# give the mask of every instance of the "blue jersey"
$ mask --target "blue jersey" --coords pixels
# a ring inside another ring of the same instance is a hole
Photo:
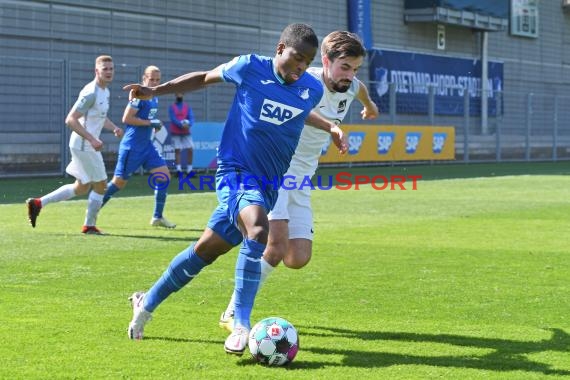
[[[218,166],[220,171],[235,170],[243,171],[260,179],[280,180],[288,168],[293,154],[297,146],[305,120],[309,113],[319,102],[323,94],[323,88],[320,82],[312,76],[306,73],[298,80],[291,84],[285,84],[275,71],[272,58],[250,54],[237,57],[223,66],[222,75],[224,80],[235,84],[237,88],[233,103],[228,115],[218,150]]]
[[[134,126],[126,124],[124,135],[120,144],[120,149],[126,149],[136,151],[142,151],[148,149],[152,144],[151,139],[152,127],[148,126]],[[129,106],[137,109],[136,116],[137,117],[144,120],[152,120],[156,118],[156,114],[158,110],[158,98],[154,97],[153,99],[147,100],[134,99],[129,102]]]

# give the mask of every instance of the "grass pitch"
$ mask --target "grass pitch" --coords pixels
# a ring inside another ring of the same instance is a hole
[[[240,358],[224,354],[222,345],[227,335],[216,323],[231,294],[236,251],[231,251],[201,273],[188,287],[173,295],[157,309],[141,343],[127,340],[126,329],[132,313],[127,298],[133,291],[146,289],[159,277],[174,255],[198,238],[216,202],[214,193],[170,192],[165,215],[180,225],[174,230],[155,229],[148,225],[154,201],[143,177],[138,177],[100,212],[99,225],[109,236],[83,236],[80,232],[86,204],[85,198],[46,206],[42,211],[34,230],[27,223],[24,199],[47,192],[69,179],[7,180],[0,181],[2,226],[0,256],[0,378],[12,379],[49,378],[161,378],[388,379],[465,378],[522,379],[565,378],[570,376],[570,217],[570,170],[568,164],[461,165],[352,169],[348,172],[373,174],[422,174],[417,191],[377,191],[366,185],[360,190],[314,191],[315,235],[313,258],[308,267],[297,271],[279,267],[259,293],[251,322],[276,314],[289,320],[299,329],[301,348],[295,361],[286,368],[268,368],[254,364],[247,354]]]

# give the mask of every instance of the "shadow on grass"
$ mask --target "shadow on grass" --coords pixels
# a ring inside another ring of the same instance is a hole
[[[145,341],[162,341],[178,343],[198,343],[218,345],[224,345],[224,340],[199,339],[191,339],[171,337],[149,336],[145,335],[144,338]]]
[[[145,235],[125,234],[109,233],[104,236],[107,237],[116,237],[127,238],[146,239],[150,239],[164,241],[180,241],[189,243],[198,240],[200,236],[172,237],[168,236],[156,235]]]
[[[570,375],[570,370],[552,369],[551,365],[530,360],[525,355],[534,353],[551,351],[566,352],[570,351],[570,335],[561,329],[549,329],[553,335],[548,339],[537,341],[522,341],[475,337],[447,334],[429,334],[398,332],[357,331],[335,328],[304,326],[303,335],[334,338],[339,337],[366,340],[385,340],[405,342],[417,342],[436,343],[467,347],[490,349],[494,351],[485,355],[469,356],[455,355],[433,356],[426,356],[353,350],[334,349],[323,347],[311,347],[301,346],[302,350],[324,355],[343,355],[341,363],[323,362],[307,362],[295,361],[288,369],[296,369],[318,368],[326,366],[343,366],[369,368],[386,367],[397,365],[422,365],[487,370],[500,372],[513,371],[521,371],[539,373],[547,375]]]

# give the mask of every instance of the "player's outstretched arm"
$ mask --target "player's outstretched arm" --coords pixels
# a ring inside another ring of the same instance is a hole
[[[194,72],[188,73],[171,80],[155,87],[148,87],[137,84],[130,84],[123,87],[123,90],[129,91],[129,99],[137,98],[142,99],[149,99],[155,96],[158,96],[166,94],[183,93],[198,90],[212,84],[222,82],[221,65],[210,71]]]
[[[314,111],[311,112],[306,119],[305,123],[311,126],[325,131],[330,133],[333,141],[335,145],[339,150],[341,154],[347,153],[348,147],[345,136],[342,130],[337,124],[326,119]]]
[[[363,120],[367,120],[376,119],[379,115],[379,111],[376,105],[370,97],[369,92],[366,86],[363,82],[359,81],[359,90],[356,97],[363,106],[364,107],[361,112],[361,116]]]

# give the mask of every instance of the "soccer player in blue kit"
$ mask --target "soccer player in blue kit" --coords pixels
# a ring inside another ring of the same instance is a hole
[[[233,331],[224,342],[225,352],[241,355],[247,346],[251,313],[257,291],[260,274],[260,260],[267,242],[269,227],[267,215],[277,199],[278,185],[287,169],[298,142],[304,123],[329,132],[340,151],[345,152],[347,148],[340,127],[311,111],[323,96],[323,88],[317,79],[305,72],[316,55],[319,40],[311,27],[305,24],[291,24],[283,30],[273,58],[252,54],[240,56],[210,71],[189,73],[156,87],[142,87],[136,84],[125,86],[131,97],[146,98],[170,93],[187,92],[222,82],[233,83],[237,89],[226,121],[218,152],[218,169],[216,175],[216,191],[219,202],[199,240],[175,256],[164,273],[147,292],[136,292],[132,295],[133,317],[128,328],[128,336],[132,339],[142,339],[144,326],[160,303],[187,284],[218,257],[241,243],[235,270],[236,307]]]
[[[162,123],[156,116],[158,109],[158,98],[154,97],[148,100],[132,99],[125,109],[122,120],[126,125],[123,139],[121,140],[117,162],[113,178],[108,184],[103,200],[103,206],[116,193],[125,187],[132,174],[141,166],[152,173],[158,173],[155,177],[158,181],[155,185],[155,209],[150,224],[167,228],[175,228],[176,224],[169,221],[163,216],[167,195],[167,186],[170,180],[170,174],[166,162],[153,144],[151,139],[152,129],[161,129]],[[161,78],[161,73],[158,67],[152,65],[145,68],[141,83],[146,86],[155,86],[160,84]]]

